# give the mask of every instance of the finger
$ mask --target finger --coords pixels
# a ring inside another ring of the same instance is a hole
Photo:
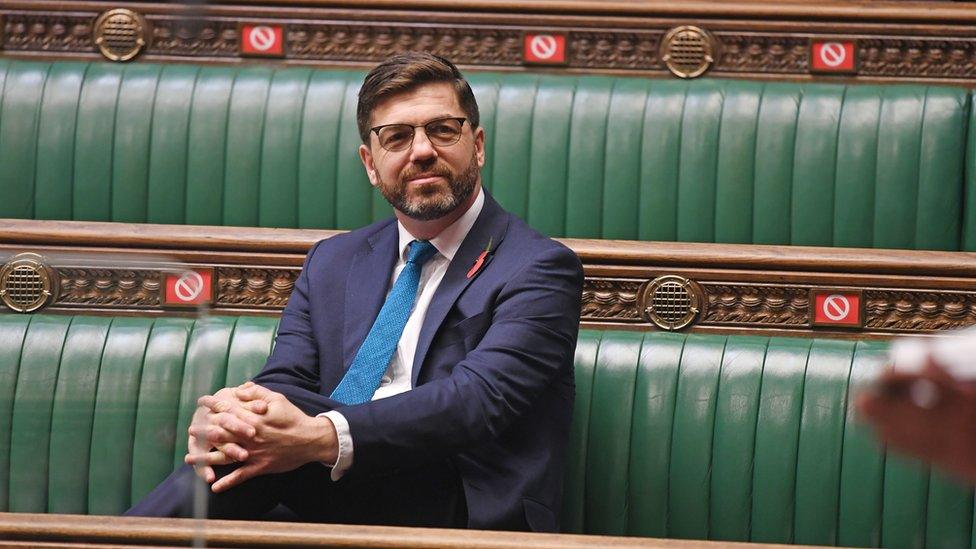
[[[197,476],[209,484],[213,483],[216,477],[214,470],[209,466],[193,466],[194,471]]]
[[[230,489],[258,475],[261,468],[259,465],[251,464],[246,464],[236,469],[223,477],[213,484],[211,488],[214,493],[219,493]]]
[[[247,450],[235,443],[226,443],[217,447],[218,450],[228,457],[238,462],[242,462],[248,460],[249,454]]]
[[[231,433],[216,425],[208,425],[204,426],[196,425],[191,425],[188,430],[189,434],[197,438],[200,447],[204,447],[209,448],[222,443],[236,442],[237,438]]]
[[[187,447],[188,452],[192,454],[204,453],[208,451],[211,446],[204,440],[196,436],[191,434],[188,438],[188,442]]]
[[[212,413],[210,409],[202,406],[198,406],[195,410],[191,418],[191,424],[205,422],[208,415]]]
[[[251,403],[242,403],[244,406],[235,406],[226,411],[219,414],[212,414],[208,417],[207,424],[218,424],[218,419],[225,416],[231,416],[247,426],[256,427],[263,423],[263,412],[259,414],[252,412],[249,408]],[[264,410],[266,413],[267,403],[264,403]],[[262,401],[253,401],[256,402],[264,402]],[[247,427],[240,427],[245,429]]]
[[[263,400],[255,400],[251,401],[243,402],[244,407],[254,414],[263,415],[268,411],[268,403]]]
[[[951,385],[955,384],[956,380],[942,365],[935,361],[933,357],[930,354],[923,369],[923,375],[942,385]]]
[[[204,466],[225,465],[230,464],[235,462],[235,460],[229,457],[222,451],[213,451],[200,454],[186,454],[184,457],[184,463],[194,466]]]
[[[198,407],[206,408],[215,413],[219,413],[229,411],[233,406],[227,401],[211,395],[203,395],[197,401]]]
[[[195,421],[203,417],[210,412],[209,408],[198,405],[195,409],[190,421]],[[198,401],[199,403],[199,398]]]
[[[216,474],[213,468],[209,466],[204,466],[200,467],[196,467],[194,468],[197,473],[206,483],[211,484],[216,480]]]
[[[242,401],[246,401],[263,400],[267,401],[273,398],[276,393],[266,388],[256,384],[252,384],[251,386],[244,388],[239,388],[234,391],[235,396]]]
[[[225,400],[218,400],[213,397],[201,397],[202,409],[209,411],[209,417],[206,417],[206,421],[212,424],[217,416],[221,414],[230,414],[237,417],[244,422],[252,426],[257,425],[261,421],[258,416],[265,414],[268,409],[267,403],[259,400],[250,402],[235,402],[231,403]]]
[[[230,413],[220,413],[211,418],[211,424],[214,424],[239,437],[248,438],[254,437],[256,433],[255,427],[237,415]]]

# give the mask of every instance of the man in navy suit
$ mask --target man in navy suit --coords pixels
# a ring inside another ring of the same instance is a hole
[[[500,207],[481,187],[485,137],[471,88],[450,61],[425,53],[409,53],[386,60],[367,75],[359,95],[360,156],[371,182],[395,208],[395,218],[319,242],[311,249],[281,320],[274,352],[254,382],[202,397],[191,427],[187,463],[128,513],[134,515],[189,516],[194,472],[211,484],[208,515],[226,518],[258,518],[280,502],[304,520],[361,523],[556,531],[574,394],[573,359],[579,321],[582,268],[573,251],[539,234]]]

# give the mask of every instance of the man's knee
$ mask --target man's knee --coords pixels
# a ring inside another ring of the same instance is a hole
[[[139,516],[185,518],[193,517],[194,492],[200,489],[207,490],[205,483],[197,477],[192,468],[186,464],[177,469],[140,501],[125,512],[125,516]]]
[[[260,517],[275,506],[278,502],[278,491],[268,477],[257,477],[220,494],[214,494],[207,483],[198,477],[190,466],[184,465],[177,469],[141,501],[127,511],[125,516],[139,516],[189,518],[253,519]],[[214,467],[218,479],[234,470],[238,464]]]

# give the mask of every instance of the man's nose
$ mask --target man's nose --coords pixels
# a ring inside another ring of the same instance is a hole
[[[437,151],[427,136],[423,127],[419,127],[415,129],[415,133],[411,148],[410,160],[413,162],[422,162],[437,157]]]

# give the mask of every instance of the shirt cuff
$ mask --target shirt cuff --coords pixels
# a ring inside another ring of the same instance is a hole
[[[331,479],[336,482],[346,473],[353,463],[353,442],[348,422],[342,414],[336,411],[328,411],[318,415],[318,417],[325,417],[331,420],[336,431],[338,443],[338,455],[335,464],[324,464],[331,468]]]

